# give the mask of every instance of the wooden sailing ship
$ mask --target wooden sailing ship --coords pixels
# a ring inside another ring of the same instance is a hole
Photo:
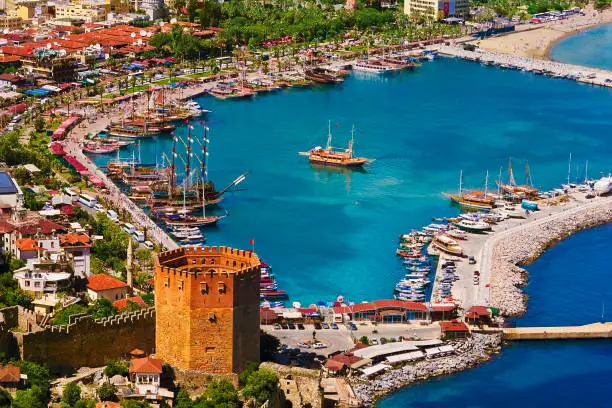
[[[497,182],[498,187],[499,185],[500,190],[515,197],[520,198],[536,198],[539,194],[539,190],[531,184],[528,161],[526,164],[526,181],[524,185],[517,185],[514,178],[512,166],[512,158],[510,158],[508,172],[508,183],[506,184],[502,183],[501,178]]]
[[[467,192],[463,190],[462,181],[462,171],[460,172],[459,191],[457,194],[441,193],[450,199],[454,203],[462,207],[486,211],[491,210],[494,206],[495,198],[488,194],[488,172],[487,170],[485,182],[484,191],[477,191],[471,190]]]
[[[374,160],[366,158],[354,156],[353,152],[354,142],[354,126],[351,133],[351,140],[349,141],[347,149],[343,149],[343,150],[332,147],[331,143],[332,141],[331,124],[328,125],[328,136],[327,143],[325,148],[318,146],[306,152],[300,152],[299,154],[308,157],[310,162],[315,164],[324,165],[346,167],[361,167],[368,163],[372,162]]]

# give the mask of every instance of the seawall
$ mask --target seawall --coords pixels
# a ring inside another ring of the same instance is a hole
[[[607,223],[612,221],[612,198],[607,197],[556,213],[532,223],[505,231],[497,237],[490,247],[491,271],[491,305],[499,308],[502,314],[506,316],[518,316],[525,313],[527,305],[525,296],[520,288],[527,283],[527,271],[520,266],[528,265],[536,259],[548,248],[563,239],[579,231]]]

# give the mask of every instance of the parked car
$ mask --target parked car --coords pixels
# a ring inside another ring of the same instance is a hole
[[[337,324],[336,323],[332,323],[331,326],[332,329],[337,329],[339,328]]]
[[[303,342],[298,342],[298,346],[302,348],[309,348],[311,347],[310,344]]]
[[[372,339],[371,342],[372,345],[378,345],[379,343],[377,339]]]
[[[305,328],[303,324],[302,323],[298,323],[297,326],[298,329],[301,330],[305,330]]]
[[[468,260],[469,264],[476,264],[476,261],[474,257],[473,256],[469,256]]]
[[[274,329],[276,330],[280,330],[281,328],[280,324],[278,323],[274,323]]]
[[[350,326],[350,330],[354,331],[358,330],[357,326],[353,323],[351,323]]]
[[[322,329],[322,326],[320,322],[315,322],[314,324],[314,328],[318,330]]]
[[[288,328],[292,330],[294,330],[296,328],[294,324],[292,323],[288,323]]]
[[[322,328],[325,329],[329,329],[330,327],[328,323],[324,322],[322,324]]]
[[[328,347],[325,344],[318,342],[313,345],[313,347],[316,349],[320,349]]]
[[[281,323],[281,328],[283,329],[287,329],[289,328],[287,324],[288,323]]]

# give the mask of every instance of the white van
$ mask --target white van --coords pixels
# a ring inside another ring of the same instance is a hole
[[[136,241],[140,243],[143,243],[145,240],[145,236],[143,231],[137,231],[134,231],[133,235]]]
[[[143,244],[147,249],[152,250],[154,249],[154,244],[150,241],[148,240],[143,243]]]
[[[115,222],[117,222],[118,221],[118,217],[117,213],[113,210],[108,210],[106,213],[107,217],[111,220]]]
[[[131,235],[132,234],[134,234],[135,230],[135,226],[129,223],[124,223],[123,226],[123,230],[127,233]]]

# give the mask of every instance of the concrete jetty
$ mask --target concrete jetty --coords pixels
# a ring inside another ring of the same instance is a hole
[[[525,57],[521,57],[481,50],[471,51],[465,50],[461,47],[457,46],[441,45],[437,45],[431,48],[437,49],[441,55],[461,58],[466,60],[488,64],[496,64],[506,68],[510,68],[541,73],[555,77],[570,79],[582,83],[607,87],[612,87],[612,71],[562,63],[554,61]]]
[[[497,328],[493,328],[475,329],[474,332],[487,333],[503,333],[504,340],[552,340],[575,339],[603,339],[612,338],[612,322],[606,322],[602,323],[595,323],[577,326],[530,327],[506,328],[501,329]]]

